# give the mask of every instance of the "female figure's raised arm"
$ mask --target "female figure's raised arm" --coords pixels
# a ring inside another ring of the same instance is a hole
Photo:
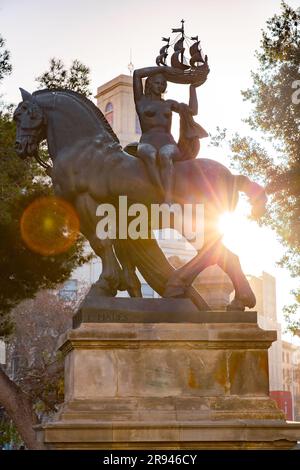
[[[196,86],[194,85],[190,85],[190,87],[189,94],[190,92],[189,101],[189,107],[191,111],[192,115],[194,115],[194,116],[198,114],[198,103],[196,90]]]
[[[181,84],[193,84],[194,88],[202,85],[206,81],[209,69],[206,55],[205,59],[205,63],[200,67],[194,70],[190,70],[188,73],[173,67],[166,66],[148,67],[135,70],[133,76],[134,99],[136,104],[140,100],[143,95],[143,87],[142,78],[148,77],[156,74],[157,73],[164,75],[165,79],[170,82]],[[195,114],[197,114],[197,98],[195,89],[190,90],[190,98],[191,108],[196,111]]]

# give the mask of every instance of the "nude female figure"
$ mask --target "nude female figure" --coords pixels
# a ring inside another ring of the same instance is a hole
[[[177,75],[177,71],[170,67],[149,67],[134,71],[133,80],[134,96],[137,113],[139,117],[142,131],[142,135],[137,148],[137,157],[141,158],[146,166],[148,174],[152,182],[162,194],[166,203],[172,204],[173,177],[174,169],[173,162],[195,157],[199,150],[199,138],[207,135],[203,128],[193,121],[192,117],[198,114],[198,105],[196,89],[201,83],[190,85],[190,97],[188,105],[172,100],[163,100],[167,85],[167,78]],[[183,134],[189,132],[190,143],[197,141],[196,152],[193,143],[190,149],[186,138],[182,134],[177,145],[171,133],[172,115],[173,111],[178,113],[185,124]],[[144,91],[142,80],[147,77]],[[180,70],[178,74],[183,74]],[[185,155],[190,152],[190,155]]]

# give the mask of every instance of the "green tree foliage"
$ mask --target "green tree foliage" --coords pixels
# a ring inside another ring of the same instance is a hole
[[[270,142],[266,145],[253,139],[236,135],[231,142],[235,167],[241,172],[262,181],[265,185],[270,195],[269,202],[269,210],[262,223],[272,227],[277,233],[286,249],[285,255],[280,262],[281,266],[288,268],[294,277],[299,277],[300,271],[300,155],[300,10],[294,10],[282,1],[281,13],[268,20],[266,30],[262,33],[261,50],[256,54],[259,63],[258,70],[252,74],[253,82],[252,88],[242,92],[245,100],[253,104],[253,111],[247,121],[254,131],[261,131],[265,139]],[[296,317],[300,299],[300,289],[294,292],[296,303],[285,311],[289,316],[290,327],[295,328],[299,323]]]
[[[50,61],[50,69],[35,79],[39,82],[41,88],[66,88],[81,93],[88,97],[92,95],[92,94],[89,88],[90,85],[89,68],[77,60],[73,61],[69,70],[65,68],[63,62],[59,59],[52,58]]]
[[[20,229],[20,219],[26,207],[38,197],[52,195],[52,188],[40,178],[36,178],[40,171],[33,162],[29,163],[21,160],[14,154],[12,148],[6,149],[0,148],[0,186],[1,190],[0,225],[1,236],[0,243],[0,263],[1,267],[0,286],[0,336],[4,336],[12,332],[12,325],[9,314],[10,310],[25,298],[33,297],[42,288],[53,288],[58,284],[68,279],[73,269],[85,261],[82,252],[82,242],[81,238],[65,253],[54,256],[43,256],[28,249],[21,236]]]
[[[52,188],[41,169],[33,159],[21,160],[14,151],[15,127],[12,117],[11,107],[0,109],[0,230],[1,234],[0,243],[0,264],[1,268],[0,285],[0,338],[11,334],[13,326],[9,314],[12,308],[24,299],[33,297],[39,289],[52,288],[68,279],[73,269],[87,260],[82,254],[83,242],[81,238],[67,252],[54,256],[42,256],[29,250],[24,243],[20,233],[20,219],[26,207],[38,197],[52,194]],[[82,69],[82,64],[75,60],[71,71],[66,80],[65,84],[87,94],[86,87],[89,81],[88,76],[88,69]],[[0,39],[0,79],[10,73],[9,52],[4,49],[4,41]],[[76,69],[79,74],[76,82]]]
[[[21,317],[11,314],[13,308],[20,305],[22,315],[24,305],[21,301],[34,298],[41,289],[52,289],[69,278],[72,270],[90,258],[83,255],[83,241],[80,237],[68,251],[54,256],[43,256],[28,249],[20,234],[20,220],[25,209],[40,196],[52,196],[51,184],[45,173],[33,159],[21,160],[14,151],[15,125],[12,119],[12,106],[0,107],[0,266],[1,270],[0,281],[0,338],[6,338],[12,333],[15,322],[15,331],[14,340],[10,336],[11,346],[17,342],[20,347],[26,343],[25,339],[29,336],[34,344],[27,344],[29,354],[33,346],[37,348],[36,338],[42,338],[32,370],[26,361],[23,372],[16,382],[12,381],[0,367],[0,403],[4,408],[9,418],[0,423],[0,427],[11,420],[27,447],[31,449],[43,449],[43,444],[37,441],[33,426],[38,423],[40,417],[32,410],[46,412],[52,409],[61,398],[62,364],[55,358],[55,348],[52,343],[48,344],[44,333],[49,329],[54,332],[55,342],[58,332],[66,326],[66,317],[58,299],[48,302],[37,303],[35,309],[37,314],[30,324],[31,313],[34,309],[34,300],[24,324]],[[56,85],[76,90],[88,96],[88,69],[75,60],[64,82],[60,82]],[[0,39],[0,80],[11,72],[9,53],[4,47],[4,41]],[[44,322],[49,323],[46,328],[36,320],[39,314]],[[34,332],[34,327],[40,327],[40,332]],[[43,81],[43,87],[52,85]],[[48,318],[42,318],[45,310]],[[41,363],[35,361],[42,357]],[[23,348],[22,356],[26,356]],[[22,329],[23,335],[19,336]],[[47,76],[47,71],[43,76]]]
[[[10,63],[10,55],[9,51],[5,48],[5,42],[1,35],[0,36],[0,80],[1,80],[7,75],[11,73],[12,69],[12,67]]]

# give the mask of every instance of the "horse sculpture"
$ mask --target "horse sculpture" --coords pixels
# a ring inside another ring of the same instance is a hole
[[[141,296],[140,284],[136,274],[136,267],[151,287],[163,297],[190,297],[200,310],[208,307],[191,285],[196,276],[208,266],[217,264],[229,275],[235,290],[235,297],[227,309],[238,310],[254,307],[256,299],[241,268],[238,257],[223,245],[217,228],[219,217],[222,212],[235,209],[238,199],[238,192],[242,191],[247,194],[253,207],[252,211],[257,214],[263,213],[266,201],[265,193],[262,187],[241,175],[234,175],[219,162],[203,158],[175,163],[174,202],[179,204],[194,203],[204,203],[204,244],[193,259],[182,267],[176,270],[169,265],[155,239],[139,240],[99,239],[96,235],[97,216],[96,209],[100,203],[117,203],[119,195],[126,195],[129,201],[142,203],[149,207],[152,203],[161,204],[163,199],[149,179],[142,161],[124,151],[112,129],[99,109],[84,96],[69,90],[41,90],[31,94],[21,89],[23,101],[19,104],[13,115],[17,125],[16,144],[17,154],[22,157],[38,157],[39,142],[47,138],[49,154],[53,162],[51,173],[55,194],[69,201],[77,211],[80,221],[81,231],[87,239],[95,253],[101,258],[103,267],[99,280],[91,288],[101,296],[115,296],[118,290],[127,290],[131,296]]]

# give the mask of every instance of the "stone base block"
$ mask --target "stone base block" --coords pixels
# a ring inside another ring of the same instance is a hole
[[[261,330],[250,316],[248,321],[234,321],[244,316],[243,312],[223,312],[224,320],[220,312],[211,312],[216,322],[202,322],[192,316],[191,323],[162,322],[152,323],[130,322],[130,312],[119,322],[109,323],[109,318],[100,316],[100,323],[79,323],[80,327],[69,331],[62,339],[60,348],[65,353],[65,403],[53,421],[38,429],[39,438],[43,440],[49,448],[74,449],[252,449],[292,448],[300,438],[300,423],[286,423],[282,413],[269,395],[268,368],[268,348],[276,338],[276,332]]]
[[[229,420],[213,422],[209,421],[197,421],[167,422],[154,424],[152,420],[142,422],[102,422],[88,421],[84,422],[80,421],[49,423],[44,429],[39,428],[38,432],[40,437],[50,449],[98,449],[113,450],[122,449],[135,450],[142,449],[151,450],[212,449],[220,450],[225,449],[237,450],[264,449],[274,450],[279,449],[292,449],[295,445],[295,435],[299,435],[300,423],[287,423],[269,420]]]

